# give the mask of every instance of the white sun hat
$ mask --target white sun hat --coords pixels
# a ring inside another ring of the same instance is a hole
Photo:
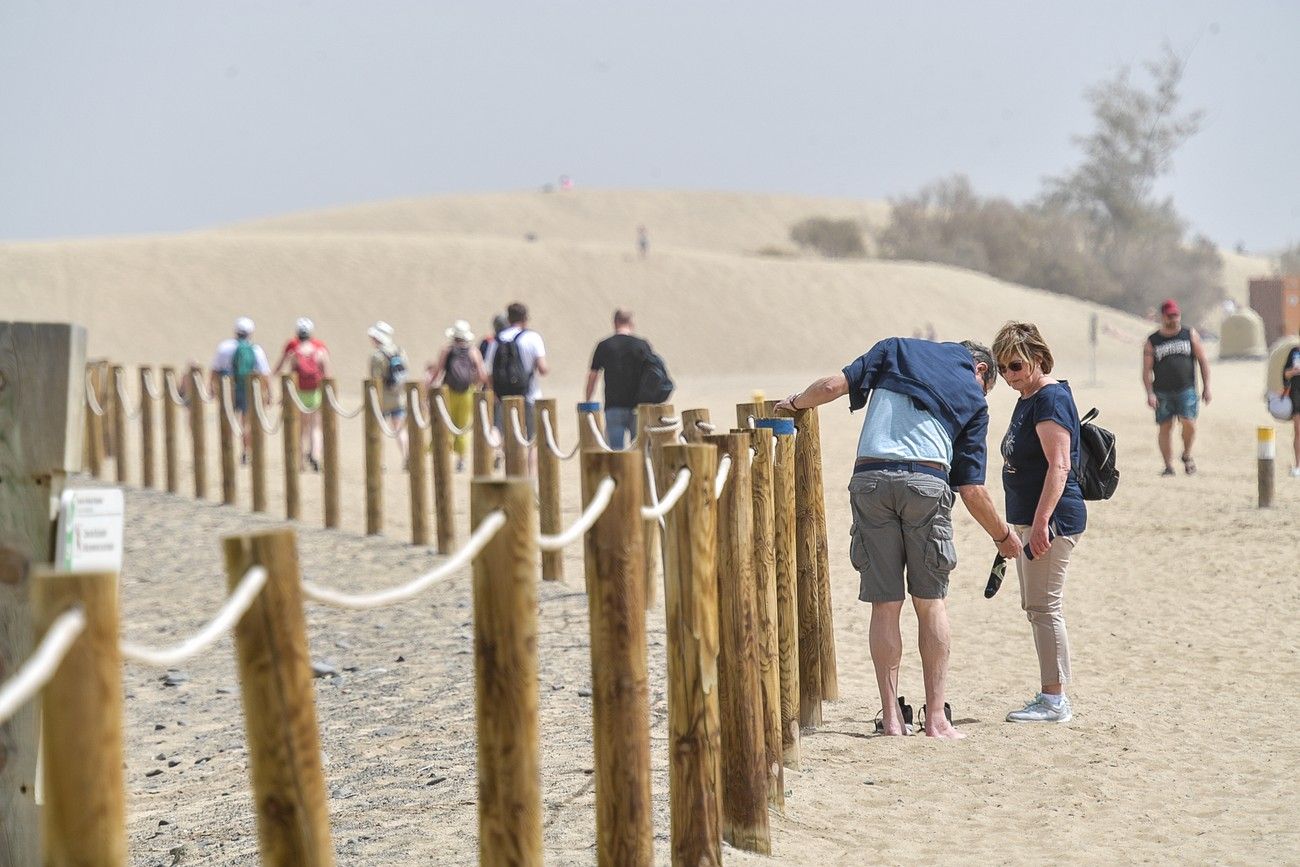
[[[254,332],[255,327],[254,321],[250,318],[245,316],[237,318],[234,324],[234,330],[236,335],[241,336],[249,336]]]
[[[471,343],[474,339],[474,335],[467,320],[460,319],[455,321],[452,326],[445,331],[445,336],[450,339],[460,340]]]

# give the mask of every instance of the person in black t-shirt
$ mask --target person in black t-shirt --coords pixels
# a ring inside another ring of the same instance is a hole
[[[1196,368],[1200,370],[1202,386],[1200,398],[1207,406],[1211,399],[1208,359],[1196,329],[1182,327],[1180,308],[1175,300],[1167,299],[1161,306],[1162,326],[1144,342],[1142,376],[1149,406],[1154,410],[1159,431],[1158,442],[1165,466],[1162,475],[1173,476],[1172,441],[1173,420],[1176,416],[1180,420],[1183,448],[1181,458],[1186,474],[1195,474],[1196,466],[1192,453],[1199,407],[1196,385]]]
[[[591,401],[598,377],[603,370],[604,378],[606,437],[610,446],[615,449],[622,449],[628,441],[636,435],[636,410],[639,386],[647,355],[651,348],[648,342],[633,334],[634,326],[632,312],[620,309],[615,311],[613,321],[615,333],[600,342],[594,350],[586,385],[586,400]]]

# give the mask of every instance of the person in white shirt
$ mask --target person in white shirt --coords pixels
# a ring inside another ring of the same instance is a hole
[[[211,365],[211,389],[218,394],[221,376],[232,377],[232,390],[233,408],[238,413],[243,434],[242,462],[247,463],[251,437],[248,421],[249,395],[252,377],[257,377],[261,381],[264,406],[269,404],[271,397],[269,385],[270,366],[262,346],[251,343],[255,324],[249,317],[239,317],[234,324],[235,337],[220,341]]]
[[[485,365],[491,374],[492,386],[498,399],[496,410],[496,424],[499,430],[505,431],[500,401],[501,396],[522,395],[526,401],[525,420],[528,438],[535,439],[536,426],[534,404],[542,396],[538,378],[549,373],[544,342],[540,334],[528,328],[528,309],[523,303],[515,302],[507,307],[508,327],[497,335],[496,341],[491,345],[485,358]],[[517,357],[523,376],[522,381],[511,382],[512,356]],[[536,467],[535,442],[529,451],[530,471]]]

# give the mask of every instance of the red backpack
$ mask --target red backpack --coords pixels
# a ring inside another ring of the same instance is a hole
[[[297,375],[298,388],[303,391],[312,391],[320,387],[323,379],[319,355],[324,346],[317,341],[313,339],[306,341],[299,341],[293,351],[294,355],[294,369]]]

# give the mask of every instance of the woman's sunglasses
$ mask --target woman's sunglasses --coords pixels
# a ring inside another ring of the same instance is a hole
[[[1006,365],[998,364],[997,367],[999,373],[1005,375],[1008,371],[1014,373],[1020,373],[1027,367],[1026,363],[1020,360],[1015,360]]]

